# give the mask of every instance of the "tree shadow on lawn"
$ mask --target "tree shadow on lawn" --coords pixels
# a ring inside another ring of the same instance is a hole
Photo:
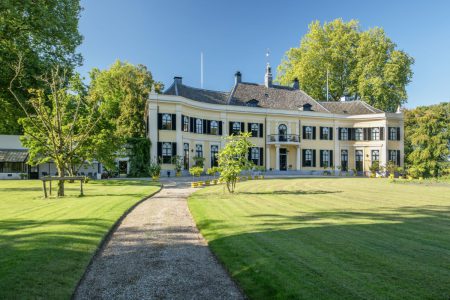
[[[450,227],[449,206],[427,206],[425,207],[404,207],[397,209],[398,213],[383,212],[375,213],[328,212],[311,213],[297,216],[265,215],[256,215],[250,216],[262,218],[262,223],[253,227],[256,231],[229,235],[210,240],[208,245],[238,281],[251,299],[288,298],[302,299],[383,298],[421,298],[446,299],[450,294],[450,285],[448,281],[450,277],[450,235],[443,233]],[[221,223],[216,224],[212,221],[203,223],[200,227],[206,230],[214,229],[215,234],[220,231]],[[365,223],[362,219],[372,219],[373,223]],[[237,232],[243,231],[236,227]]]
[[[342,193],[342,191],[337,191],[317,190],[274,190],[272,191],[259,191],[253,192],[239,191],[236,193],[240,194],[244,194],[265,195],[270,195],[274,194],[281,195],[310,195],[325,194]]]

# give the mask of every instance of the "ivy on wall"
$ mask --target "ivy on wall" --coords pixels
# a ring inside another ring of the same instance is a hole
[[[129,138],[127,141],[127,147],[129,155],[130,171],[128,177],[149,177],[150,155],[150,151],[151,143],[149,139],[145,138]]]

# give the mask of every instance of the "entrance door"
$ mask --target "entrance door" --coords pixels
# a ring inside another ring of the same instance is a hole
[[[128,162],[126,161],[119,161],[119,174],[127,174],[127,166]]]
[[[282,171],[286,171],[287,169],[287,152],[286,148],[280,148],[279,160],[280,162],[280,170]]]

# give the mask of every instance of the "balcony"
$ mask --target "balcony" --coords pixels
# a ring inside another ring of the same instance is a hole
[[[298,145],[300,142],[300,136],[296,134],[286,134],[282,135],[278,134],[267,135],[267,143],[270,144],[287,144]]]

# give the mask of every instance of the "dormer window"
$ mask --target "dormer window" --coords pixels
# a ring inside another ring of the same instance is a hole
[[[247,106],[252,107],[257,107],[259,103],[259,101],[255,99],[252,99],[247,102]]]
[[[308,103],[305,103],[300,109],[300,110],[305,111],[312,111],[312,105]]]

